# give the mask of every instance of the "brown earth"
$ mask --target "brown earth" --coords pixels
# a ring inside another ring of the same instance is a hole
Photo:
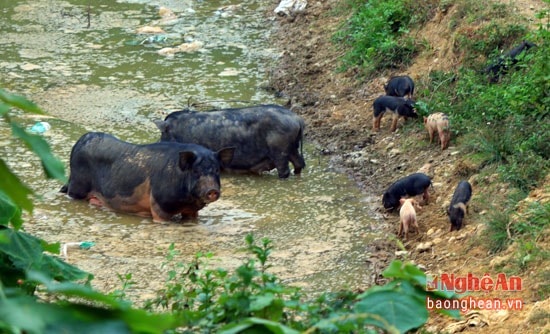
[[[346,18],[338,10],[341,0],[309,1],[305,12],[293,16],[279,18],[278,42],[282,51],[281,66],[272,72],[272,85],[279,92],[288,97],[288,105],[305,119],[307,125],[306,140],[316,144],[320,154],[330,155],[332,165],[350,175],[366,193],[381,195],[386,187],[397,179],[417,171],[423,171],[431,177],[434,185],[430,202],[418,212],[420,234],[410,234],[409,240],[403,242],[406,253],[395,253],[401,250],[395,237],[399,220],[398,213],[384,213],[381,222],[389,237],[367,246],[373,268],[380,273],[393,258],[409,259],[430,274],[453,273],[458,276],[472,273],[481,278],[486,272],[493,276],[518,262],[517,243],[498,255],[491,254],[483,242],[484,219],[490,210],[499,210],[509,187],[505,184],[499,184],[496,172],[486,168],[481,175],[479,166],[463,158],[466,148],[461,145],[461,138],[452,138],[450,147],[443,151],[435,143],[430,146],[427,134],[419,120],[416,125],[399,123],[396,133],[389,132],[390,116],[383,117],[380,133],[372,132],[372,100],[384,94],[383,85],[390,76],[406,74],[413,78],[419,91],[427,74],[434,70],[452,71],[461,61],[461,55],[453,52],[452,33],[449,29],[449,14],[454,8],[450,5],[445,12],[437,11],[433,19],[413,33],[429,42],[430,48],[418,56],[409,68],[367,81],[358,81],[352,71],[337,73],[336,66],[345,49],[332,43],[330,38]],[[533,332],[550,332],[550,299],[542,300],[537,291],[549,282],[540,282],[541,273],[548,272],[548,260],[543,263],[535,263],[517,275],[522,277],[522,291],[516,292],[491,291],[478,296],[494,298],[521,298],[525,304],[523,310],[493,311],[469,311],[460,321],[434,314],[424,328],[430,332],[485,332],[489,330],[494,333]],[[464,227],[459,231],[450,233],[445,211],[457,183],[465,177],[473,186],[474,193]],[[518,13],[531,18],[537,10],[547,7],[541,0],[531,1],[514,1]],[[548,201],[550,181],[548,176],[540,189],[532,192],[527,200]],[[547,231],[538,240],[537,248],[548,249],[549,236]],[[379,274],[374,283],[384,282]],[[521,204],[517,211],[521,215]]]

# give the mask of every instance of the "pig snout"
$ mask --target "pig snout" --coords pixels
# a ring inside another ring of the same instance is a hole
[[[213,202],[219,199],[220,195],[220,191],[217,189],[208,189],[205,194],[205,199],[207,203]]]

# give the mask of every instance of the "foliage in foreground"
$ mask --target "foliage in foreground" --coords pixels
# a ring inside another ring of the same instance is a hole
[[[426,292],[426,275],[413,265],[394,260],[382,275],[392,280],[388,285],[373,287],[364,292],[341,291],[337,293],[326,293],[311,301],[304,301],[299,289],[285,286],[277,277],[269,273],[268,257],[272,249],[271,240],[261,239],[261,246],[257,246],[252,235],[247,235],[245,250],[254,257],[247,260],[231,274],[224,269],[208,269],[204,261],[211,254],[198,254],[193,263],[186,265],[173,260],[178,253],[171,244],[168,260],[164,265],[171,265],[165,288],[158,292],[158,296],[146,303],[148,310],[170,310],[186,321],[184,326],[181,330],[186,333],[199,332],[239,333],[248,330],[264,333],[307,333],[368,332],[377,328],[390,333],[403,333],[423,325],[427,320],[426,298],[443,299],[455,297],[453,293],[437,291]],[[458,312],[446,312],[446,314],[458,317]]]
[[[62,332],[101,333],[160,333],[179,324],[176,318],[168,314],[154,314],[138,309],[133,309],[130,303],[96,291],[90,287],[89,283],[93,276],[58,258],[44,253],[59,254],[60,247],[59,243],[52,244],[21,231],[23,209],[32,214],[34,192],[23,183],[9,168],[5,161],[0,157],[0,228],[0,333],[58,333]],[[40,158],[46,177],[66,181],[63,163],[52,155],[49,145],[41,136],[28,133],[8,114],[13,106],[25,112],[43,113],[38,107],[24,98],[9,93],[0,89],[0,115],[5,123],[10,126],[13,137],[17,138]],[[38,291],[57,301],[47,302],[37,296]],[[76,282],[84,279],[84,283]]]

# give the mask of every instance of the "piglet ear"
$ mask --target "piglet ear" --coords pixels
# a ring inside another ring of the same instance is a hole
[[[188,151],[182,151],[180,152],[179,153],[179,164],[180,168],[184,171],[190,169],[193,164],[197,158],[197,157],[194,152]]]
[[[233,160],[234,154],[236,148],[234,147],[230,147],[228,148],[224,148],[217,152],[217,154],[222,164],[222,167],[226,167],[230,165],[231,161]]]
[[[399,201],[401,205],[404,204],[405,200],[404,198],[401,198]]]
[[[167,132],[168,130],[168,123],[166,121],[160,120],[154,120],[155,125],[159,128],[162,133]]]

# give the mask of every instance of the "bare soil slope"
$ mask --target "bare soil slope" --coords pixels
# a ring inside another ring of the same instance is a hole
[[[460,138],[452,138],[450,147],[442,151],[437,144],[429,145],[427,133],[421,125],[403,128],[401,121],[395,134],[389,131],[390,116],[383,117],[380,133],[372,132],[372,101],[378,96],[384,94],[383,85],[390,75],[407,74],[415,80],[418,89],[422,89],[421,77],[433,70],[450,70],[460,64],[462,55],[452,52],[452,35],[448,28],[448,13],[453,10],[452,6],[445,12],[438,12],[433,19],[415,33],[429,42],[432,52],[420,54],[409,68],[400,73],[389,73],[387,77],[379,77],[367,82],[360,82],[354,79],[354,73],[337,73],[335,69],[344,51],[329,40],[345,18],[335,13],[339,0],[309,1],[306,11],[295,16],[279,18],[278,42],[283,53],[279,68],[272,72],[272,86],[288,97],[290,107],[304,118],[307,124],[306,139],[318,145],[320,154],[330,154],[333,166],[349,174],[366,193],[381,195],[386,187],[396,179],[417,171],[423,171],[431,177],[434,185],[431,202],[418,213],[421,234],[413,234],[404,243],[407,253],[401,256],[413,261],[430,274],[452,273],[463,276],[470,272],[480,277],[485,273],[495,275],[501,271],[503,263],[518,261],[513,247],[498,256],[489,254],[480,235],[486,225],[481,222],[484,215],[495,207],[489,205],[492,196],[504,196],[509,188],[504,184],[496,184],[491,190],[479,186],[481,176],[477,174],[479,167],[462,160]],[[535,280],[536,274],[546,270],[547,262],[533,265],[520,275],[523,279],[522,291],[515,293],[496,291],[481,296],[493,298],[522,298],[525,304],[522,311],[507,310],[499,311],[471,311],[460,322],[434,314],[426,328],[431,332],[485,332],[490,329],[493,333],[538,332],[549,331],[550,299],[540,301],[537,291],[542,283]],[[449,225],[445,211],[455,186],[467,174],[474,193],[464,227],[460,231],[449,233]],[[397,214],[387,214],[380,208],[383,218],[380,223],[387,232],[388,237],[366,247],[371,256],[373,269],[381,271],[400,249],[392,238],[397,232],[399,218]],[[541,0],[531,1],[516,1],[518,14],[532,17],[537,10],[545,7]],[[549,200],[550,177],[544,185],[531,194],[528,200]],[[540,239],[542,249],[548,249],[549,238],[548,231]],[[488,181],[498,180],[498,174],[483,177]],[[378,276],[372,284],[382,282]],[[420,142],[425,145],[411,145]]]

